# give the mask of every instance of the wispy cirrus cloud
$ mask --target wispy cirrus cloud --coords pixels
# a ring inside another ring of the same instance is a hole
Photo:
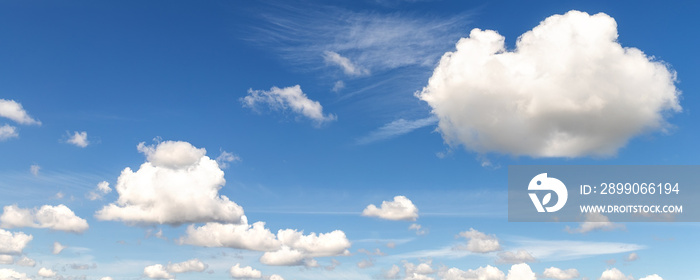
[[[355,142],[359,145],[364,145],[379,141],[393,138],[405,134],[409,133],[417,129],[437,124],[438,120],[435,116],[413,120],[399,119],[386,124],[379,128],[360,138]]]
[[[303,6],[287,6],[280,4],[260,16],[264,23],[252,29],[256,32],[250,36],[250,40],[275,49],[284,58],[296,63],[307,65],[321,65],[326,62],[341,66],[342,70],[348,75],[366,74],[374,70],[384,70],[413,65],[432,67],[446,49],[450,49],[459,38],[459,34],[465,33],[469,17],[468,13],[445,17],[400,13],[357,12],[338,7],[327,6],[310,9]]]

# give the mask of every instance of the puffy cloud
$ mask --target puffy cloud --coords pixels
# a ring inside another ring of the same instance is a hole
[[[0,279],[7,280],[27,280],[31,279],[27,277],[26,273],[20,273],[11,269],[4,268],[0,268]]]
[[[6,255],[2,254],[4,255],[0,255],[0,264],[13,264],[14,262],[14,257],[11,255]]]
[[[208,247],[226,247],[267,252],[259,259],[262,263],[270,265],[302,265],[308,258],[344,255],[349,254],[348,249],[351,245],[344,232],[337,230],[327,233],[311,233],[306,235],[301,231],[290,229],[279,229],[276,235],[266,228],[264,222],[257,222],[249,225],[246,217],[242,216],[241,224],[231,224],[209,223],[199,227],[191,225],[187,228],[185,236],[179,239],[177,243]]]
[[[378,218],[390,220],[404,220],[415,221],[418,217],[418,208],[409,199],[404,196],[395,196],[393,201],[383,201],[381,207],[378,208],[373,204],[368,205],[362,212],[362,216],[378,217]]]
[[[29,267],[33,267],[36,265],[36,261],[32,259],[25,256],[22,256],[20,259],[15,262],[16,265]]]
[[[578,278],[580,275],[577,269],[571,269],[563,270],[559,268],[554,267],[550,267],[545,269],[543,273],[543,277],[551,279],[564,280]]]
[[[599,279],[600,280],[626,280],[629,278],[622,273],[622,272],[615,268],[613,268],[604,271]]]
[[[267,265],[278,266],[290,266],[301,265],[305,257],[303,253],[299,250],[293,249],[287,246],[282,246],[282,248],[276,251],[270,252],[266,252],[260,257],[260,262]]]
[[[7,118],[16,122],[20,124],[27,125],[41,125],[41,122],[29,116],[29,115],[24,109],[21,104],[13,100],[0,99],[0,117]]]
[[[262,275],[261,271],[253,269],[253,268],[249,266],[241,267],[240,264],[236,264],[230,268],[230,273],[231,277],[238,279],[245,278],[253,278],[258,279],[262,277]]]
[[[435,125],[437,121],[436,117],[432,116],[427,118],[412,120],[399,119],[386,124],[365,136],[357,140],[357,144],[362,145],[393,138],[401,135],[406,134],[423,127]]]
[[[109,194],[112,190],[113,189],[109,187],[109,183],[105,181],[99,182],[95,190],[89,192],[86,196],[89,200],[95,200],[102,199],[104,195]]]
[[[309,99],[305,93],[303,93],[299,85],[284,88],[272,87],[269,91],[248,89],[248,95],[240,99],[243,106],[256,109],[258,104],[263,104],[267,106],[272,110],[284,111],[288,109],[297,114],[299,114],[312,120],[319,124],[336,120],[336,116],[332,114],[324,115],[322,107],[319,102]]]
[[[99,279],[101,280],[115,280],[111,277],[103,277],[101,278]]]
[[[168,264],[167,269],[168,272],[173,273],[197,272],[203,272],[208,266],[199,260],[200,259],[194,259],[188,260],[180,263]]]
[[[405,280],[434,280],[435,278],[426,275],[420,274],[415,273],[411,275],[407,275],[404,279]]]
[[[471,252],[478,253],[487,253],[502,250],[498,239],[493,235],[488,235],[484,233],[478,231],[472,228],[468,231],[460,232],[458,236],[468,239],[466,246],[460,246],[456,248],[461,249],[465,249]]]
[[[94,215],[101,220],[120,220],[127,223],[140,224],[150,224],[154,223],[176,225],[184,223],[217,222],[238,223],[243,213],[243,209],[227,197],[219,194],[219,189],[225,185],[224,173],[216,162],[205,155],[207,151],[203,148],[199,149],[189,143],[177,141],[164,141],[155,146],[147,146],[141,142],[138,146],[138,150],[146,155],[147,159],[136,172],[127,167],[122,172],[117,181],[115,188],[119,196],[116,202],[105,206]]]
[[[354,76],[360,76],[369,74],[368,70],[352,63],[347,57],[344,57],[337,53],[332,51],[325,51],[323,54],[324,61],[328,64],[339,66],[347,75]]]
[[[56,254],[60,254],[67,246],[63,245],[62,244],[58,242],[54,242],[53,246],[52,253],[56,255]]]
[[[506,263],[515,264],[524,263],[535,262],[536,260],[530,253],[524,250],[519,250],[516,252],[500,252],[497,254],[498,258],[496,261],[498,263]]]
[[[563,15],[553,15],[517,39],[515,51],[508,51],[504,45],[505,38],[494,31],[473,29],[468,37],[458,41],[455,52],[449,52],[444,55],[425,88],[417,96],[432,107],[432,111],[439,119],[439,131],[450,145],[460,144],[479,153],[493,152],[536,157],[612,156],[633,137],[645,132],[663,130],[667,127],[666,112],[680,112],[679,98],[680,92],[675,88],[676,76],[663,62],[655,61],[636,48],[622,47],[618,42],[617,24],[613,18],[603,13],[592,15],[577,11],[571,11]]]
[[[530,266],[524,263],[520,263],[522,264],[517,264],[513,265],[509,271],[506,279],[509,280],[536,280],[536,274],[531,270]]]
[[[633,252],[631,253],[625,257],[625,261],[630,262],[638,260],[639,258],[638,254],[635,252]]]
[[[650,275],[639,279],[640,280],[663,280],[663,278],[656,274],[652,274],[654,275]]]
[[[386,279],[397,279],[399,278],[400,270],[399,266],[395,265],[391,265],[393,266],[388,270],[383,273],[383,277]]]
[[[0,126],[0,141],[3,141],[11,138],[15,138],[19,136],[19,135],[16,130],[16,127],[6,124],[2,126]]]
[[[44,228],[61,231],[77,233],[81,233],[89,228],[87,221],[75,215],[73,211],[63,204],[55,206],[45,205],[37,209],[26,209],[20,208],[16,205],[11,205],[3,207],[3,213],[0,217],[0,226],[7,228],[27,227]]]
[[[0,229],[0,254],[9,254],[14,255],[21,254],[23,250],[27,245],[33,238],[33,235],[28,235],[22,232],[14,232],[7,231]]]
[[[148,266],[144,268],[144,275],[152,279],[174,279],[174,276],[167,272],[165,268],[162,264],[157,264],[149,266]]]
[[[226,247],[258,251],[272,251],[280,248],[281,243],[271,231],[265,227],[265,222],[257,222],[249,225],[244,215],[241,220],[241,224],[231,224],[209,223],[199,227],[192,225],[188,226],[185,237],[179,239],[179,243],[208,247]]]
[[[608,231],[618,229],[623,229],[626,227],[624,225],[618,224],[611,222],[608,217],[602,214],[598,213],[587,213],[584,222],[580,223],[579,227],[573,229],[568,226],[566,226],[565,230],[570,233],[585,233],[598,230]]]
[[[443,280],[504,280],[506,276],[503,272],[496,267],[488,265],[485,267],[480,267],[475,270],[470,269],[466,271],[461,270],[457,268],[451,268],[446,270],[439,273]]]
[[[41,168],[38,164],[32,164],[30,167],[30,174],[31,172],[34,176],[38,176],[39,172]]]
[[[54,271],[43,267],[38,271],[38,275],[45,278],[51,278],[56,276],[58,274]]]
[[[270,276],[269,279],[270,280],[284,280],[284,278],[279,275],[275,274],[274,274]]]
[[[426,275],[435,273],[435,271],[432,267],[432,260],[428,260],[424,262],[421,262],[417,265],[410,262],[404,262],[405,274],[406,272],[407,277],[413,275],[413,277],[416,277],[416,275]],[[420,278],[413,278],[416,279],[422,279]]]
[[[69,134],[69,138],[66,143],[69,143],[79,147],[84,148],[88,146],[90,142],[88,141],[87,137],[87,132],[83,131],[82,132],[74,131],[74,134],[72,135]]]

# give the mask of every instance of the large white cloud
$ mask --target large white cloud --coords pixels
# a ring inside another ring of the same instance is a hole
[[[509,280],[536,280],[536,274],[531,270],[530,266],[524,263],[520,263],[522,264],[517,264],[513,265],[509,271],[506,279]]]
[[[665,64],[647,56],[641,50],[622,46],[618,43],[617,25],[614,19],[603,13],[592,15],[577,11],[571,11],[563,15],[553,15],[518,38],[515,49],[511,51],[504,46],[505,38],[494,31],[473,29],[468,38],[462,38],[456,45],[457,50],[444,55],[425,88],[417,96],[428,103],[439,120],[439,130],[450,145],[460,144],[479,153],[493,152],[538,157],[608,156],[614,154],[633,137],[645,132],[663,130],[667,127],[666,112],[680,112],[675,73]]]
[[[465,249],[471,252],[478,253],[487,253],[491,252],[500,251],[501,247],[499,241],[495,235],[488,235],[482,232],[480,232],[472,228],[468,231],[460,232],[458,236],[468,239],[466,246],[461,246],[457,249]]]
[[[33,238],[33,236],[26,234],[22,232],[14,232],[7,231],[0,229],[0,254],[7,254],[14,255],[21,254],[24,249],[27,245]]]
[[[12,270],[14,269],[0,268],[0,279],[7,280],[28,280],[32,278],[27,277],[26,273],[22,273]]]
[[[189,143],[177,141],[164,141],[155,146],[147,146],[142,143],[138,145],[138,150],[146,155],[147,161],[135,172],[128,167],[124,169],[119,177],[115,188],[119,196],[117,201],[104,207],[96,213],[96,217],[101,220],[120,220],[127,223],[140,224],[151,224],[155,223],[176,225],[184,223],[213,222],[219,222],[238,223],[243,213],[243,209],[227,197],[219,194],[219,189],[225,185],[224,173],[220,168],[216,161],[206,156],[206,151],[195,147]]]
[[[457,268],[451,268],[440,272],[439,274],[443,280],[504,280],[506,276],[504,272],[493,266],[488,265],[485,267],[480,267],[474,270],[470,269],[466,271],[461,270]]]
[[[311,100],[307,96],[301,89],[299,85],[283,88],[273,87],[268,91],[262,90],[254,90],[250,89],[247,96],[241,98],[242,106],[256,109],[259,104],[263,104],[267,106],[272,110],[284,111],[289,110],[315,121],[319,125],[323,123],[333,121],[337,119],[336,115],[330,114],[324,115],[323,108],[318,101]]]
[[[315,233],[305,234],[301,231],[290,229],[279,229],[276,235],[266,228],[264,222],[257,222],[249,225],[247,219],[244,215],[240,224],[231,224],[209,223],[199,227],[192,225],[188,226],[185,236],[178,239],[177,243],[208,247],[226,247],[265,252],[260,260],[263,264],[274,265],[300,265],[314,257],[323,257],[349,254],[350,242],[343,231],[337,230],[327,233]]]
[[[418,217],[418,209],[406,196],[395,196],[393,201],[383,201],[379,208],[372,204],[368,205],[362,212],[362,216],[378,217],[378,218],[390,220],[404,220],[415,221]]]
[[[650,275],[639,279],[640,280],[663,280],[663,278],[656,274],[652,274],[654,275]]]
[[[258,279],[262,277],[262,275],[261,271],[254,269],[253,268],[249,266],[241,267],[240,264],[236,264],[230,268],[230,276],[237,279],[249,279],[251,278]]]
[[[38,209],[27,209],[21,208],[16,205],[11,205],[3,207],[3,213],[0,217],[0,225],[4,228],[31,227],[38,228],[46,228],[54,230],[77,233],[81,233],[89,228],[87,221],[77,216],[71,209],[61,204],[56,206],[44,205]]]
[[[31,117],[24,109],[21,104],[13,100],[0,99],[0,117],[8,118],[20,124],[29,125],[41,125],[41,122]]]
[[[580,275],[577,269],[569,269],[563,270],[559,268],[553,267],[549,267],[544,270],[543,275],[544,278],[554,279],[561,280],[565,280],[578,278]]]

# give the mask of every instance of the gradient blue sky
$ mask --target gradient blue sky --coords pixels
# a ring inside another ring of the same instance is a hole
[[[637,279],[656,273],[664,279],[697,279],[698,224],[628,223],[621,229],[574,234],[566,231],[565,226],[576,227],[575,223],[508,223],[507,218],[507,166],[517,164],[697,164],[699,131],[697,124],[699,57],[696,53],[699,2],[687,1],[412,1],[388,0],[384,1],[113,1],[0,1],[0,99],[16,101],[40,126],[0,117],[0,125],[13,125],[18,135],[0,141],[0,205],[33,209],[46,205],[66,205],[89,224],[89,229],[79,234],[32,227],[7,228],[3,230],[31,234],[34,238],[14,260],[26,256],[36,261],[36,266],[0,265],[35,278],[40,268],[49,268],[65,279],[97,279],[108,276],[118,279],[146,279],[143,268],[155,264],[177,263],[196,258],[209,266],[204,272],[179,273],[176,279],[230,279],[229,268],[237,263],[289,279],[380,279],[394,265],[399,265],[403,279],[405,263],[431,262],[434,270],[454,267],[465,270],[494,265],[507,274],[512,264],[496,263],[497,252],[482,254],[451,249],[466,240],[455,236],[472,228],[498,238],[503,252],[526,249],[537,259],[528,264],[541,280],[544,268],[578,269],[581,278],[598,279],[605,270],[615,268]],[[663,113],[670,127],[631,135],[628,143],[608,156],[536,157],[499,151],[478,151],[460,144],[447,145],[429,105],[416,96],[427,84],[441,57],[474,28],[495,30],[504,37],[507,50],[514,50],[516,39],[548,17],[574,10],[607,14],[617,22],[618,42],[624,47],[635,47],[676,72],[682,112]],[[213,159],[226,151],[238,157],[224,168],[226,184],[219,192],[242,206],[249,221],[264,221],[270,230],[297,229],[307,234],[342,230],[352,244],[349,256],[316,257],[320,267],[270,266],[258,262],[262,252],[231,248],[209,248],[177,244],[176,240],[185,235],[187,224],[175,226],[160,224],[136,225],[96,219],[95,212],[120,197],[116,190],[93,202],[86,197],[102,180],[114,187],[124,167],[136,170],[147,160],[137,149],[138,144],[154,145],[168,140],[189,142]],[[310,100],[320,102],[323,114],[337,119],[320,122],[291,110],[276,110],[263,103],[255,108],[246,107],[241,99],[255,92],[297,85]],[[366,206],[392,200],[397,195],[407,196],[420,211],[417,221],[397,221],[360,216]],[[83,148],[68,142],[75,132],[87,132],[88,145]],[[354,70],[333,62],[328,52],[339,54],[352,64]],[[415,222],[429,231],[421,236],[408,227]],[[54,241],[67,246],[60,254],[52,254]],[[366,256],[359,249],[384,252],[383,256]],[[359,269],[357,262],[370,259],[374,266]],[[87,264],[89,269],[74,269],[72,264]],[[637,260],[625,261],[631,252],[639,255]],[[41,167],[35,175],[29,170],[32,164]],[[152,236],[161,229],[164,239]],[[340,263],[331,271],[333,259]],[[440,279],[437,272],[427,276]]]

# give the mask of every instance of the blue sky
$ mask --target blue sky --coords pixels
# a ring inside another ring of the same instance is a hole
[[[4,207],[0,229],[0,277],[70,279],[232,279],[231,268],[238,264],[238,276],[256,279],[470,279],[490,266],[499,270],[492,279],[534,279],[520,270],[526,267],[542,279],[696,279],[697,224],[689,223],[634,223],[603,225],[581,234],[564,230],[581,226],[576,223],[512,223],[507,220],[507,166],[521,164],[626,164],[685,165],[697,163],[698,77],[696,2],[575,1],[367,1],[118,1],[2,1],[0,7],[0,204]],[[250,235],[234,235],[232,228],[244,229],[243,212],[248,222]],[[551,267],[572,271],[554,278]],[[221,236],[196,239],[193,231]],[[296,237],[283,238],[277,231],[294,232]],[[378,211],[364,211],[372,203]],[[257,221],[266,223],[253,232]]]

